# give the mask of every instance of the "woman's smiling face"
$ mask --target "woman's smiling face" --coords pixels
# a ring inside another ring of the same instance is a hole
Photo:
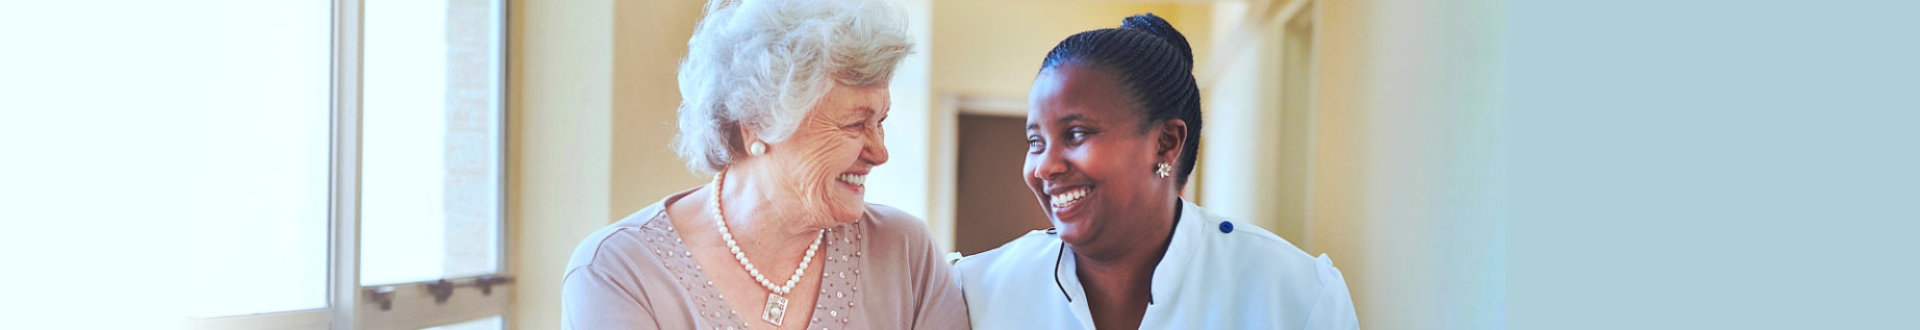
[[[1079,248],[1094,244],[1125,244],[1155,230],[1161,222],[1143,221],[1151,201],[1168,198],[1167,182],[1158,182],[1153,174],[1154,164],[1163,161],[1156,151],[1156,130],[1142,130],[1144,116],[1135,100],[1120,83],[1117,76],[1105,71],[1075,64],[1065,64],[1041,71],[1030,92],[1029,111],[1026,131],[1029,148],[1024,167],[1024,179],[1048,215],[1062,240]]]
[[[806,217],[833,222],[817,224],[826,226],[856,221],[865,210],[864,193],[866,175],[875,167],[888,161],[882,125],[889,110],[889,93],[887,87],[857,87],[835,84],[808,113],[790,138],[776,145],[770,145],[767,155],[773,166],[768,173],[782,181],[787,195],[799,197],[801,205],[782,207],[791,210],[813,210]]]

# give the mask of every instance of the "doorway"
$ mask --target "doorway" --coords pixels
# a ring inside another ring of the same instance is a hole
[[[964,112],[958,116],[958,142],[955,221],[955,252],[970,255],[988,251],[1031,231],[1052,227],[1036,198],[1022,178],[1027,146],[1025,139],[1025,117],[994,114],[972,114]]]

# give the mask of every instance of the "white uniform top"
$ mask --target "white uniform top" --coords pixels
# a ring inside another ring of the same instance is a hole
[[[1250,224],[1238,224],[1182,200],[1181,214],[1163,260],[1156,266],[1151,283],[1151,299],[1140,325],[1145,329],[1358,329],[1356,314],[1343,277],[1324,254],[1314,258],[1278,236]],[[955,265],[973,327],[982,329],[1095,329],[1070,250],[1055,234],[1035,230],[996,249],[962,259]]]

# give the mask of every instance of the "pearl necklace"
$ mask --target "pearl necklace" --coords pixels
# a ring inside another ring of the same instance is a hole
[[[761,319],[779,327],[783,320],[787,309],[788,299],[784,297],[800,280],[811,262],[824,238],[825,229],[816,234],[816,239],[809,247],[795,272],[783,286],[777,286],[765,277],[749,260],[745,253],[741,251],[729,230],[722,212],[720,200],[722,182],[725,175],[725,170],[716,174],[713,182],[711,199],[716,225],[723,239],[737,260],[759,284],[771,291]]]

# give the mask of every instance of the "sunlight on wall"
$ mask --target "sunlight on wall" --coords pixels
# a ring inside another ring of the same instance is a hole
[[[511,321],[517,329],[551,329],[559,327],[559,280],[573,247],[593,231],[610,222],[611,142],[613,53],[613,1],[552,1],[509,1],[509,157],[510,268],[517,280]]]
[[[907,13],[914,46],[913,53],[903,59],[896,69],[889,91],[892,101],[885,127],[885,143],[889,151],[889,162],[873,169],[869,176],[866,202],[891,206],[924,220],[931,220],[929,207],[931,179],[929,164],[931,149],[924,147],[930,144],[929,116],[931,103],[930,95],[931,45],[935,42],[929,38],[932,18],[930,12],[932,4],[930,0],[896,0]],[[940,243],[946,243],[947,239],[935,238]]]
[[[1328,1],[1321,6],[1316,132],[1313,143],[1314,200],[1306,230],[1317,250],[1330,254],[1348,277],[1363,324],[1381,328],[1417,328],[1439,324],[1463,328],[1499,328],[1505,324],[1505,188],[1501,142],[1502,130],[1501,5],[1499,1],[1469,1],[1446,4],[1386,0],[1371,2]]]
[[[1500,57],[1501,39],[1498,1],[1472,1],[1440,5],[1387,0],[1383,1],[1317,1],[1306,6],[1300,19],[1313,22],[1311,44],[1291,44],[1288,27],[1272,24],[1258,28],[1257,45],[1245,45],[1220,34],[1222,49],[1241,47],[1243,53],[1228,57],[1208,96],[1208,129],[1199,178],[1201,203],[1226,215],[1260,224],[1312,254],[1327,253],[1345,274],[1363,325],[1370,328],[1497,328],[1504,324],[1505,264],[1504,171],[1501,150]],[[1261,3],[1223,2],[1217,9],[1216,28],[1226,30],[1247,23],[1241,19]],[[1290,58],[1305,55],[1311,63],[1305,96],[1293,89]],[[1283,109],[1298,102],[1310,103],[1306,114],[1293,114]],[[1311,47],[1311,54],[1295,53],[1302,46]],[[1301,180],[1287,180],[1288,175],[1305,174]]]
[[[1166,19],[1187,37],[1197,58],[1207,58],[1211,44],[1210,6],[1206,4],[1159,2],[1097,1],[1023,1],[990,0],[986,1],[934,1],[933,37],[935,41],[932,78],[936,96],[946,94],[1014,99],[1023,103],[1043,58],[1053,46],[1070,35],[1087,30],[1118,27],[1123,18],[1137,14],[1154,13]]]

